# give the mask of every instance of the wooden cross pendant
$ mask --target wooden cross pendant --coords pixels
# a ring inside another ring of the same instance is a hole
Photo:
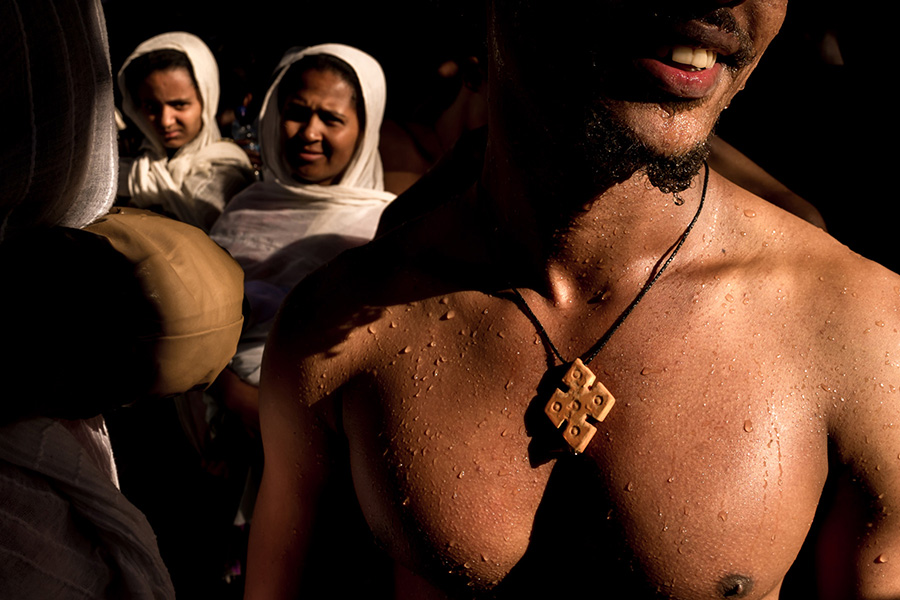
[[[557,428],[561,429],[564,423],[563,437],[576,453],[583,452],[596,432],[596,427],[588,420],[589,416],[593,422],[603,422],[616,401],[602,383],[595,382],[596,378],[589,368],[585,366],[580,358],[575,360],[563,378],[561,387],[566,386],[566,391],[556,389],[545,407],[545,413]]]

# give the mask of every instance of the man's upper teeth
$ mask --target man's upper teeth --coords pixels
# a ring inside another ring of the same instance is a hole
[[[681,64],[690,65],[698,69],[705,69],[710,68],[716,63],[717,55],[715,51],[699,48],[693,48],[686,46],[676,46],[672,48],[671,57],[671,61]]]

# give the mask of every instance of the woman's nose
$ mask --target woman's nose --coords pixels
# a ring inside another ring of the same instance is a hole
[[[322,135],[323,123],[316,115],[312,115],[307,123],[304,124],[300,132],[304,139],[308,141],[318,141],[322,139]]]
[[[175,125],[175,112],[174,108],[167,106],[163,106],[161,109],[159,118],[160,125],[165,128]]]

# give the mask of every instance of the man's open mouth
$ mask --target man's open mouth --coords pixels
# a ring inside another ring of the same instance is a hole
[[[712,68],[716,63],[718,55],[715,51],[703,48],[694,48],[689,46],[679,45],[674,46],[661,47],[657,52],[657,56],[664,62],[673,66],[689,71],[700,71]]]

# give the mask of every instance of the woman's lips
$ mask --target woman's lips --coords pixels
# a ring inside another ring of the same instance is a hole
[[[320,159],[324,157],[324,154],[320,152],[306,151],[302,151],[297,155],[300,159],[306,162],[313,162]]]

